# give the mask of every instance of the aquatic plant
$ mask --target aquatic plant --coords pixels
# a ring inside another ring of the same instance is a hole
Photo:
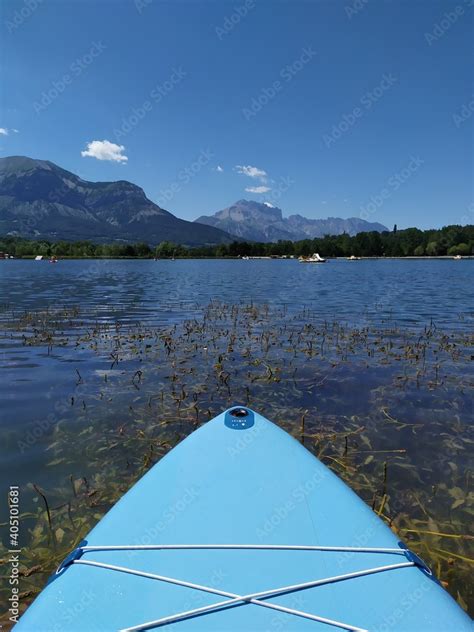
[[[192,306],[192,316],[164,326],[99,321],[95,314],[83,314],[78,308],[4,314],[1,334],[22,345],[67,353],[74,393],[41,441],[49,474],[47,488],[34,480],[23,491],[22,605],[23,609],[44,585],[48,575],[136,479],[195,428],[237,401],[251,406],[286,429],[349,484],[392,529],[432,566],[439,578],[463,607],[473,609],[474,598],[470,578],[473,538],[468,532],[473,512],[470,473],[466,466],[472,446],[472,357],[473,337],[461,332],[444,334],[433,324],[418,331],[403,330],[388,322],[386,328],[367,326],[356,328],[322,319],[308,309],[290,311],[286,306],[232,305],[214,302],[203,308]],[[74,355],[95,357],[94,369],[73,364]],[[6,589],[1,589],[0,600],[6,600]]]

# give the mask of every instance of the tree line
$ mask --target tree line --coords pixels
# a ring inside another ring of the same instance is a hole
[[[422,230],[415,228],[382,232],[363,232],[353,236],[345,234],[295,241],[279,241],[275,243],[235,242],[213,246],[188,247],[165,241],[152,248],[146,243],[124,244],[95,244],[88,241],[64,241],[30,240],[13,236],[0,237],[0,252],[7,253],[16,257],[28,257],[40,255],[47,257],[96,257],[118,258],[122,257],[155,258],[187,257],[192,258],[258,256],[306,256],[316,252],[325,257],[347,257],[351,256],[366,257],[441,256],[470,255],[474,253],[474,225],[461,226],[451,225],[440,229]]]

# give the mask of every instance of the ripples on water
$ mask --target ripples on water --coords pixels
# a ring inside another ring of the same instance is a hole
[[[1,481],[22,486],[23,522],[24,566],[37,570],[23,580],[26,603],[43,584],[52,566],[99,518],[139,475],[198,425],[235,402],[247,403],[289,430],[342,477],[432,564],[453,595],[472,607],[472,586],[469,582],[469,526],[473,521],[468,464],[472,449],[472,261],[332,261],[325,265],[302,265],[295,261],[129,261],[0,262],[1,311],[0,316],[0,393],[2,409]],[[30,484],[41,485],[53,509],[53,525],[48,527],[41,499]]]
[[[472,261],[418,260],[332,261],[323,265],[303,265],[295,261],[245,261],[203,260],[153,261],[119,260],[81,261],[62,261],[54,265],[45,262],[19,261],[3,261],[0,273],[1,300],[19,309],[42,309],[49,305],[79,305],[86,312],[92,309],[104,319],[147,322],[155,324],[166,322],[170,315],[188,317],[193,314],[194,305],[204,305],[214,298],[230,303],[251,302],[286,305],[291,309],[307,306],[318,312],[322,319],[343,321],[358,326],[368,318],[373,325],[384,324],[389,320],[404,326],[424,326],[433,318],[439,328],[464,328],[463,319],[473,314],[472,294],[468,291],[472,286]]]

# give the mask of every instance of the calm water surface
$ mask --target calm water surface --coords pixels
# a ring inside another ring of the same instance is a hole
[[[0,273],[1,300],[19,309],[42,309],[48,306],[75,305],[96,310],[102,318],[161,323],[173,318],[189,317],[194,304],[203,305],[214,299],[234,303],[250,301],[295,307],[308,306],[318,311],[322,319],[338,319],[359,326],[368,316],[372,322],[382,322],[391,319],[404,326],[424,326],[432,317],[438,326],[451,329],[465,327],[465,318],[473,316],[472,288],[474,263],[470,260],[456,261],[448,260],[332,261],[324,265],[304,265],[294,261],[263,260],[245,261],[202,260],[152,261],[116,260],[90,261],[62,261],[58,264],[15,260],[2,262]]]
[[[3,499],[10,484],[22,487],[24,567],[41,567],[22,581],[27,603],[44,582],[52,564],[84,534],[139,475],[198,425],[234,402],[248,403],[289,430],[348,482],[429,560],[459,602],[472,608],[473,598],[470,576],[472,501],[468,494],[473,438],[472,384],[473,261],[429,260],[331,261],[324,265],[303,265],[295,261],[148,261],[124,260],[40,262],[13,260],[0,262],[0,475]],[[46,524],[43,501],[31,484],[44,490],[52,509],[53,525]],[[6,506],[2,503],[0,520],[5,520]]]

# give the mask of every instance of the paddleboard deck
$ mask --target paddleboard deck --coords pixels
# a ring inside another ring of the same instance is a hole
[[[420,632],[473,631],[471,620],[429,572],[422,561],[408,552],[388,527],[341,480],[287,433],[251,409],[233,408],[221,414],[191,434],[156,465],[106,514],[76,551],[66,560],[15,627],[15,632],[84,632],[138,629],[144,624],[232,599],[227,606],[146,629],[160,629],[187,632],[256,632],[274,630],[329,632],[344,629],[354,630]],[[262,605],[239,601],[240,597],[317,581],[319,585],[260,598],[262,602],[300,613],[295,614]],[[174,545],[206,545],[211,548],[188,548],[142,549],[147,546]],[[328,550],[266,548],[275,545],[328,548]],[[131,547],[120,550],[91,550],[86,547],[114,546]],[[212,548],[213,545],[257,545],[253,548]],[[182,584],[171,583],[147,575],[171,578]],[[215,592],[192,588],[190,583]],[[360,574],[385,567],[390,569]],[[339,578],[327,584],[327,578]]]

